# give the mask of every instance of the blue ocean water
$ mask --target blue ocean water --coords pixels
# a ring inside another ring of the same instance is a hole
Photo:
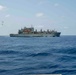
[[[76,36],[69,36],[53,37],[25,37],[27,38],[23,37],[11,37],[3,36],[1,37],[0,38],[0,75],[18,75],[35,74],[54,74],[71,75],[76,75]]]

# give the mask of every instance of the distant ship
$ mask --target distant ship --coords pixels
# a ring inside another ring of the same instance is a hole
[[[18,33],[16,34],[10,34],[10,37],[60,37],[61,32],[58,32],[54,30],[50,30],[44,31],[42,29],[39,31],[33,29],[35,28],[31,27],[29,28],[25,27],[22,29],[18,30]]]

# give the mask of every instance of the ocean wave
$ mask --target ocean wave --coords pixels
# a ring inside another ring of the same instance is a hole
[[[65,69],[61,70],[56,70],[53,72],[51,73],[56,74],[69,75],[67,74],[72,75],[74,74],[75,75],[76,74],[76,70],[74,70]]]
[[[19,38],[2,37],[0,39],[0,74],[3,75],[21,75],[19,74],[24,75],[33,73],[36,74],[40,74],[38,73],[45,74],[55,74],[59,73],[57,74],[70,75],[75,75],[76,73],[76,35],[74,38],[70,37],[69,37],[49,38],[45,37],[41,38],[37,37],[39,38]]]
[[[49,56],[51,54],[49,53],[33,53],[35,54],[31,54],[28,56],[36,57],[39,56],[37,57],[44,56]]]
[[[18,54],[20,52],[16,51],[8,50],[2,50],[4,51],[0,51],[0,54],[3,55],[8,54],[12,54],[13,55],[14,54]]]

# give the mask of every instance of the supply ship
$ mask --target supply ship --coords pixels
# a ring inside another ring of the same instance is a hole
[[[34,30],[34,27],[30,27],[30,28],[25,27],[23,28],[17,31],[19,32],[16,34],[10,34],[10,37],[60,37],[61,32],[58,32],[54,30],[49,30],[49,29],[45,31],[42,30],[42,29],[39,31],[36,30],[38,29]]]

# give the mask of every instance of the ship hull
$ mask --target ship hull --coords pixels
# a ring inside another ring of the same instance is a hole
[[[46,34],[10,34],[10,37],[60,37],[61,32],[60,34],[60,32],[56,33]]]

